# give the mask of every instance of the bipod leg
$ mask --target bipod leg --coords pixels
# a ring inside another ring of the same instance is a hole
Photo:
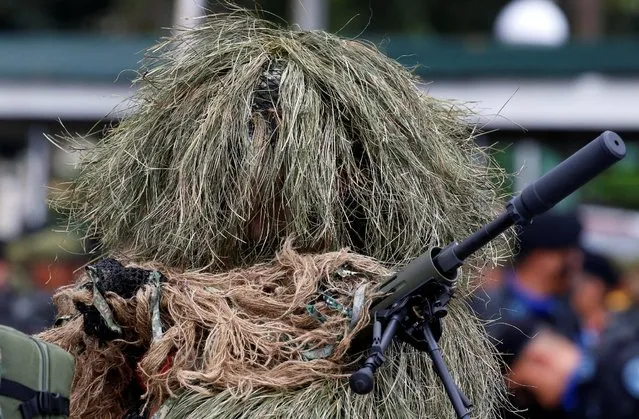
[[[470,405],[470,401],[464,396],[462,399],[462,393],[454,382],[446,365],[441,355],[440,350],[434,337],[429,325],[424,325],[423,330],[428,348],[428,352],[433,362],[435,370],[441,380],[450,399],[457,416],[460,419],[469,419],[469,414],[465,405]]]
[[[366,394],[373,390],[374,384],[374,374],[378,367],[382,365],[385,360],[384,356],[384,352],[388,347],[392,341],[396,333],[398,325],[403,317],[403,313],[399,313],[392,316],[382,335],[382,327],[380,322],[375,317],[374,325],[372,353],[365,362],[363,367],[350,376],[349,381],[351,389],[357,394]]]
[[[462,391],[459,387],[460,386],[456,386],[457,390],[459,394],[463,404],[466,408],[467,409],[471,409],[473,408],[473,404],[472,403],[468,398]]]

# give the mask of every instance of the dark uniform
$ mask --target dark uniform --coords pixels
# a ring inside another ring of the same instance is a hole
[[[600,343],[592,355],[593,371],[589,376],[585,376],[577,386],[577,398],[575,407],[571,411],[571,418],[598,419],[612,418],[619,419],[639,419],[639,308],[633,308],[615,318],[601,337]]]
[[[505,284],[498,289],[487,293],[479,293],[475,295],[471,303],[471,307],[479,317],[489,322],[487,326],[490,335],[491,323],[500,322],[519,321],[524,318],[533,323],[546,326],[579,345],[583,342],[582,329],[578,317],[573,310],[567,297],[550,297],[542,298],[528,294],[517,285],[514,272],[506,272],[505,277]]]
[[[580,325],[577,317],[565,298],[534,298],[518,288],[512,276],[507,274],[505,285],[499,289],[485,295],[477,295],[471,303],[473,309],[487,322],[485,327],[506,364],[511,364],[528,342],[543,325],[567,338],[582,347],[582,337]],[[524,388],[519,388],[512,396],[512,401],[518,409],[527,409],[519,413],[504,412],[500,417],[504,418],[551,419],[567,419],[566,410],[574,405],[575,391],[583,373],[580,371],[575,373],[575,382],[570,385],[561,406],[551,410],[539,406],[532,392]]]
[[[538,406],[532,394],[523,389],[518,390],[515,396],[517,406],[527,411],[519,413],[504,413],[502,417],[513,418],[534,418],[555,419],[559,418],[576,419],[639,419],[639,306],[616,316],[609,326],[600,337],[598,345],[594,348],[583,348],[583,361],[575,372],[558,408],[551,411]],[[540,314],[528,307],[522,311],[501,309],[503,318],[487,325],[488,332],[494,339],[498,350],[504,354],[504,359],[507,364],[512,362],[525,346],[541,325],[549,325],[554,321],[553,316]],[[521,301],[516,295],[504,292],[491,303],[497,307],[520,307]],[[565,336],[571,335],[571,327],[566,323],[560,323]]]

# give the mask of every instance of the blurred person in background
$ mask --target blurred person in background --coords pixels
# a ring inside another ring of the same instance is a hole
[[[47,284],[52,273],[59,276],[59,266],[64,266],[54,262],[49,258],[33,253],[37,247],[31,247],[21,240],[17,240],[9,245],[5,243],[0,243],[0,324],[11,327],[28,334],[36,334],[51,326],[55,319],[55,309],[52,302],[52,288]],[[56,280],[54,285],[61,285],[60,280]],[[11,263],[9,263],[9,253],[11,253]],[[60,275],[60,279],[69,277]]]
[[[523,416],[527,418],[563,418],[573,398],[573,373],[581,363],[583,341],[581,323],[570,303],[571,286],[580,272],[583,257],[580,247],[581,225],[576,215],[551,212],[535,218],[531,224],[522,227],[518,232],[518,251],[512,262],[512,266],[502,270],[499,286],[492,285],[477,292],[471,304],[476,313],[487,322],[486,329],[497,345],[497,349],[504,354],[511,371],[506,374],[512,392],[511,401],[517,409],[527,409]],[[544,330],[543,336],[529,345],[531,338],[540,330]]]
[[[519,411],[515,412],[503,411],[499,417],[506,418],[550,419],[569,418],[567,411],[574,403],[576,383],[584,381],[589,375],[587,360],[577,345],[531,317],[520,317],[491,323],[486,327],[504,361],[503,370],[512,403]]]
[[[639,417],[639,327],[637,323],[619,318],[613,321],[607,313],[605,302],[606,293],[617,283],[618,276],[610,262],[602,256],[580,250],[579,245],[581,227],[575,215],[554,214],[539,217],[519,232],[520,250],[515,259],[511,273],[507,273],[502,289],[487,293],[484,305],[476,304],[475,308],[486,308],[479,314],[489,321],[485,327],[505,360],[505,376],[511,392],[511,401],[517,408],[526,410],[518,414],[525,418],[571,418],[601,419],[610,417],[627,419]]]
[[[583,269],[581,273],[575,277],[571,298],[571,304],[580,319],[583,329],[583,336],[587,345],[592,346],[597,344],[601,334],[609,323],[611,314],[609,309],[606,305],[607,295],[619,285],[619,273],[608,258],[600,254],[585,250],[584,253]]]
[[[580,321],[571,306],[568,296],[575,277],[581,270],[582,254],[579,246],[581,224],[574,214],[548,213],[538,217],[530,224],[521,229],[518,236],[519,251],[514,259],[512,268],[503,270],[503,278],[501,286],[478,292],[472,304],[473,308],[482,319],[489,320],[530,318],[536,323],[544,324],[573,341],[578,342],[582,339]]]
[[[521,318],[492,324],[489,329],[503,358],[505,365],[505,376],[514,404],[525,411],[510,414],[506,412],[503,417],[509,418],[513,417],[553,419],[557,418],[576,419],[633,419],[639,416],[639,327],[629,328],[610,327],[603,333],[600,345],[593,351],[585,351],[573,342],[545,326],[535,322],[530,318]]]

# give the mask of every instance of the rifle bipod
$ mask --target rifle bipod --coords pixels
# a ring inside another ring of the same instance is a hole
[[[463,419],[468,419],[472,404],[465,395],[454,382],[444,361],[437,343],[442,333],[442,327],[441,318],[446,315],[446,305],[450,297],[450,288],[442,285],[441,289],[446,298],[438,298],[433,305],[427,300],[422,300],[421,310],[417,310],[417,306],[408,305],[411,299],[407,298],[394,307],[394,312],[384,330],[382,332],[382,324],[375,313],[373,328],[373,341],[369,356],[364,363],[363,367],[351,375],[349,380],[351,389],[357,394],[366,394],[372,391],[374,386],[374,374],[385,360],[384,353],[396,336],[417,349],[428,353],[433,363],[434,369],[442,382],[458,418]]]

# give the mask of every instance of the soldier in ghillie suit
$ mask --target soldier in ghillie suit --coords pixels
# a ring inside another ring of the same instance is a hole
[[[371,321],[367,312],[376,285],[433,245],[441,245],[471,233],[494,216],[500,204],[495,183],[504,178],[475,142],[462,110],[426,95],[410,72],[369,45],[324,33],[284,29],[239,12],[210,17],[197,28],[183,31],[151,50],[144,74],[138,81],[136,109],[84,156],[81,172],[56,202],[92,235],[101,237],[102,253],[110,258],[88,266],[86,274],[76,285],[60,289],[55,298],[60,318],[59,326],[40,335],[76,356],[76,374],[71,403],[72,417],[118,418],[142,409],[167,418],[450,418],[455,414],[426,354],[397,343],[378,374],[374,393],[358,397],[348,388],[348,373],[356,369],[358,355],[350,349],[352,338]],[[503,243],[487,247],[463,269],[440,344],[454,379],[474,403],[473,418],[494,418],[503,394],[499,365],[478,321],[470,313],[463,298],[471,293],[470,280],[480,268],[505,256]]]

